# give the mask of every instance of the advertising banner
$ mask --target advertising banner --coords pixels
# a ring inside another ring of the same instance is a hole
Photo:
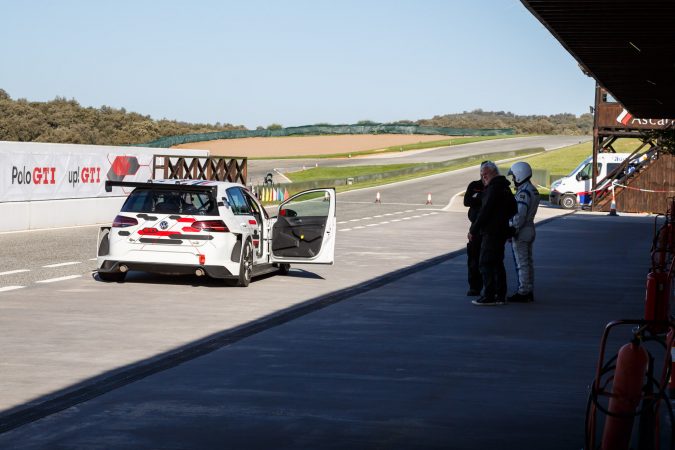
[[[38,151],[22,152],[0,152],[0,202],[85,198],[124,195],[129,194],[116,186],[111,193],[105,192],[105,180],[124,181],[146,181],[153,178],[152,170],[153,154],[129,154],[94,152],[42,152]]]

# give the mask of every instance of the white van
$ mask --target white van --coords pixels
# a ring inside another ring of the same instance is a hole
[[[592,191],[592,163],[593,157],[590,156],[582,162],[566,177],[555,181],[551,184],[550,203],[553,205],[559,205],[566,209],[571,209],[579,204],[584,205],[590,204],[591,200],[590,192]],[[598,176],[597,180],[600,181],[609,173],[613,171],[631,155],[628,153],[600,153],[598,156]]]

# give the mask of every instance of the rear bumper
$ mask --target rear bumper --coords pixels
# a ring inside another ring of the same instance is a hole
[[[106,260],[100,265],[98,272],[113,273],[120,272],[119,267],[124,264],[130,270],[169,275],[180,275],[195,274],[196,270],[201,269],[209,276],[213,278],[237,278],[228,269],[222,266],[200,265],[172,264],[148,262],[122,261]]]

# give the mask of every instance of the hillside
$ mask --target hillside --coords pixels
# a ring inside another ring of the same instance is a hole
[[[163,137],[199,133],[233,130],[245,130],[245,127],[228,124],[194,124],[163,119],[157,120],[137,113],[105,106],[99,108],[83,107],[74,99],[68,100],[59,96],[48,102],[32,102],[25,99],[13,100],[6,91],[0,89],[0,140],[12,141],[67,143],[110,145],[121,145],[146,143]],[[593,117],[590,113],[578,117],[572,114],[540,115],[524,116],[502,111],[492,112],[479,110],[446,115],[415,121],[401,121],[396,123],[413,123],[424,126],[459,128],[514,128],[518,134],[591,134]],[[269,128],[282,126],[273,123]],[[358,123],[373,123],[367,120]]]
[[[0,89],[0,140],[13,141],[113,145],[123,145],[148,142],[166,136],[232,130],[246,128],[227,124],[196,124],[167,120],[154,120],[149,116],[105,106],[99,108],[83,107],[74,99],[69,100],[59,97],[47,102],[30,102],[24,99],[13,100],[4,90]]]

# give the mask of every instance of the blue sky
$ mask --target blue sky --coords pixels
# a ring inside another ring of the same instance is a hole
[[[0,14],[3,18],[0,30],[0,87],[13,97],[43,102],[58,96],[77,99],[82,105],[122,107],[158,119],[165,118],[193,122],[242,124],[250,128],[277,123],[287,126],[321,123],[355,123],[360,120],[379,121],[414,120],[474,109],[511,111],[518,114],[586,113],[593,102],[594,80],[583,75],[572,57],[517,0],[315,1],[292,0],[282,1],[84,1],[0,0]]]

